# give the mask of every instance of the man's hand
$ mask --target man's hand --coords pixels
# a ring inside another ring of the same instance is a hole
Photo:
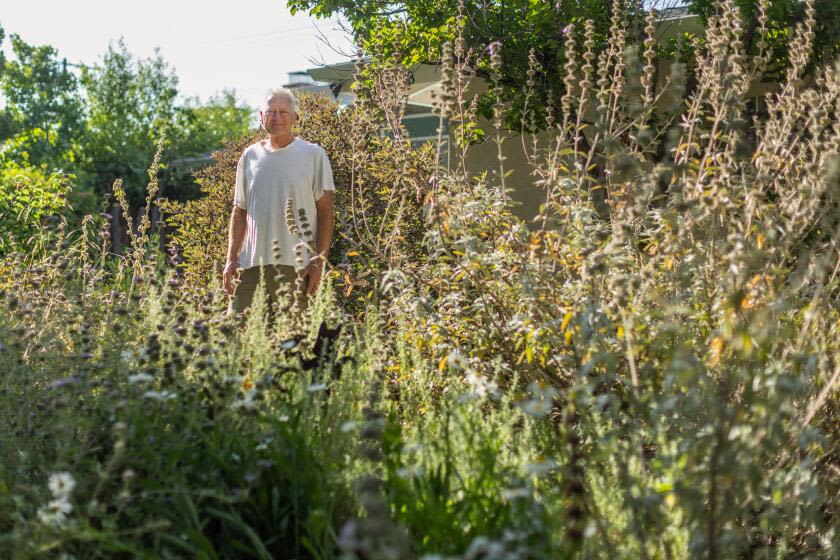
[[[321,279],[324,263],[324,258],[319,255],[312,257],[312,258],[303,273],[303,278],[308,278],[307,289],[307,295],[311,295],[315,294]]]
[[[223,272],[223,282],[224,288],[229,295],[232,295],[234,290],[234,286],[233,282],[240,264],[237,258],[232,260],[228,260]]]
[[[228,295],[232,295],[234,291],[234,280],[237,274],[237,270],[240,266],[238,258],[246,233],[247,211],[234,204],[230,219],[229,228],[227,261],[223,273],[223,286]]]

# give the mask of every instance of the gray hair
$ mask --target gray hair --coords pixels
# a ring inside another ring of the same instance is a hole
[[[284,96],[290,101],[293,112],[297,113],[297,101],[291,89],[280,86],[282,87],[269,89],[264,99],[262,109],[266,109],[268,105],[268,101],[273,98],[279,96]]]

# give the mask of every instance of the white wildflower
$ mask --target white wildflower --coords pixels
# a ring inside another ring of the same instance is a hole
[[[76,486],[76,481],[70,473],[66,472],[60,472],[50,475],[48,482],[48,486],[54,497],[58,499],[63,499],[68,497]]]
[[[345,421],[340,427],[340,431],[344,433],[350,432],[351,431],[357,427],[358,423],[354,421]]]
[[[163,390],[161,391],[146,391],[143,395],[143,397],[159,401],[164,401],[173,399],[177,397],[176,393],[172,391],[168,390]]]
[[[236,410],[237,409],[252,410],[256,407],[256,403],[254,399],[258,392],[254,389],[250,389],[252,390],[247,391],[243,397],[236,400],[230,405],[232,409]]]
[[[462,370],[465,368],[466,364],[465,360],[458,350],[454,350],[448,354],[446,358],[446,364],[451,368],[457,370]]]
[[[547,415],[550,412],[552,404],[550,401],[540,399],[538,400],[531,399],[522,403],[521,407],[524,412],[530,416],[539,417]]]
[[[47,505],[39,509],[37,513],[38,517],[43,524],[54,526],[62,526],[66,520],[67,516],[71,513],[73,508],[71,503],[65,497],[49,501]]]
[[[408,479],[417,478],[423,475],[424,469],[420,466],[406,466],[397,469],[396,473],[399,477]]]
[[[498,394],[498,384],[494,381],[490,381],[485,377],[473,371],[469,371],[466,376],[466,380],[472,389],[472,391],[480,397],[485,397],[489,395],[493,396]]]
[[[556,462],[550,459],[543,457],[537,457],[533,461],[528,463],[525,468],[528,474],[535,476],[541,476],[548,473],[550,471],[556,466]]]
[[[531,398],[521,403],[520,406],[525,413],[535,417],[544,416],[549,413],[552,407],[554,398],[557,394],[557,390],[543,382],[538,383],[533,383],[529,384],[528,389],[531,394]]]
[[[148,353],[145,347],[138,347],[140,348],[128,349],[124,350],[121,354],[124,361],[132,365],[137,363],[148,358]]]
[[[307,389],[308,392],[316,392],[324,390],[326,388],[326,384],[322,383],[316,383],[308,386]]]
[[[584,531],[584,537],[586,538],[590,538],[595,535],[596,531],[596,527],[594,523],[590,522],[591,523],[588,523]]]
[[[137,374],[129,375],[128,378],[129,383],[134,384],[148,383],[154,380],[153,376],[146,373],[139,373]]]

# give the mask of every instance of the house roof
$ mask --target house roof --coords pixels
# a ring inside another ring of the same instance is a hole
[[[660,21],[668,21],[689,18],[700,17],[696,14],[689,13],[689,6],[675,6],[673,7],[668,7],[661,10],[657,10],[660,15]]]

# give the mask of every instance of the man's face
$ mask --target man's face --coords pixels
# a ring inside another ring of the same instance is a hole
[[[291,102],[286,96],[275,96],[268,100],[267,105],[264,110],[260,113],[262,125],[269,135],[282,135],[289,134],[293,125],[296,123],[297,115],[293,112]]]

